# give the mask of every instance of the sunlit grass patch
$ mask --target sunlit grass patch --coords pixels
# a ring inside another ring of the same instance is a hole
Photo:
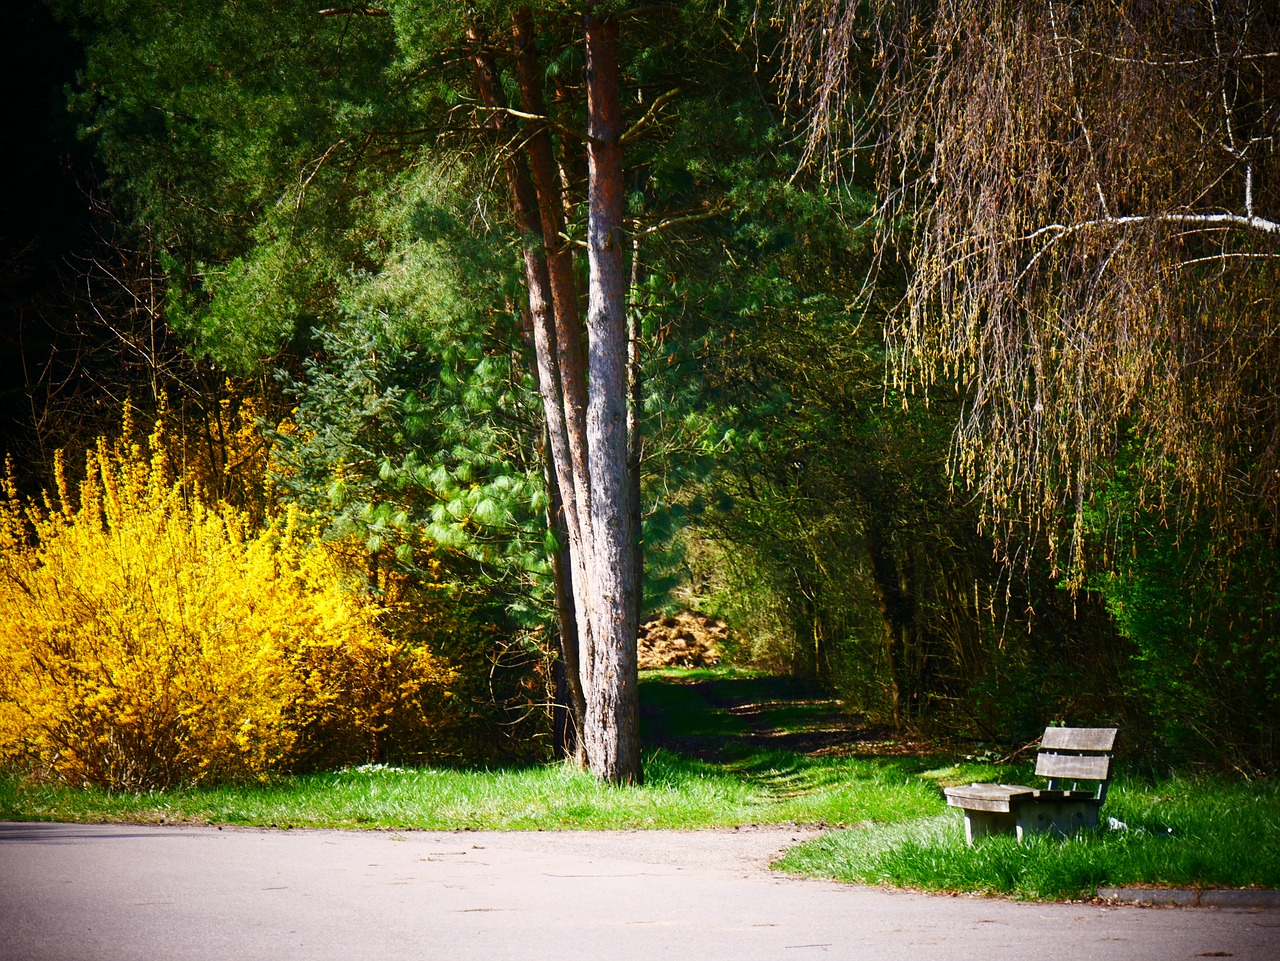
[[[335,772],[276,778],[269,782],[128,795],[0,778],[0,817],[76,820],[160,820],[289,826],[445,829],[696,828],[791,822],[842,824],[871,819],[899,818],[937,810],[939,802],[928,786],[902,773],[898,764],[848,759],[821,762],[788,753],[760,754],[731,765],[716,765],[657,750],[646,758],[644,786],[637,788],[609,786],[566,764],[470,770],[363,767]]]
[[[1275,785],[1236,785],[1203,780],[1171,779],[1151,784],[1120,779],[1114,786],[1103,812],[1102,827],[1063,839],[1042,834],[1019,842],[1013,836],[987,837],[968,847],[959,811],[835,832],[791,850],[776,866],[790,872],[845,881],[929,890],[998,894],[1030,899],[1092,898],[1098,886],[1215,887],[1280,887],[1280,789]]]

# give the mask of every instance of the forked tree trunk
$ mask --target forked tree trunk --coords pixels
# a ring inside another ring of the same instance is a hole
[[[640,563],[634,499],[634,465],[629,458],[627,286],[623,265],[623,172],[621,156],[621,102],[617,22],[596,16],[589,2],[584,16],[588,103],[588,258],[587,325],[583,326],[571,249],[565,239],[565,205],[536,54],[533,20],[527,9],[518,10],[512,20],[513,55],[525,126],[519,146],[510,148],[506,164],[515,218],[524,239],[524,259],[538,380],[546,421],[550,467],[547,481],[560,492],[569,562],[557,565],[561,631],[571,699],[587,767],[600,778],[619,783],[640,782],[636,639],[638,631]],[[478,93],[500,131],[506,110],[493,61],[475,34]]]

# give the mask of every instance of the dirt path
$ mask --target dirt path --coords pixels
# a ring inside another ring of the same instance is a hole
[[[642,698],[642,712],[648,711],[650,727],[645,744],[713,762],[761,750],[787,751],[814,756],[867,756],[910,755],[923,757],[945,752],[942,745],[905,737],[884,726],[872,725],[865,716],[844,712],[841,703],[822,694],[810,686],[786,677],[762,677],[677,681],[668,680],[663,683],[676,685],[701,702],[708,717],[721,711],[735,722],[729,731],[722,728],[711,733],[688,734],[680,725],[665,724],[660,712],[646,707]]]

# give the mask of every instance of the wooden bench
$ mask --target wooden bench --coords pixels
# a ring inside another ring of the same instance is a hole
[[[1036,775],[1048,778],[1048,788],[1037,789],[1021,785],[983,784],[949,787],[944,790],[949,805],[965,810],[966,841],[972,846],[975,838],[990,834],[1015,833],[1020,841],[1026,834],[1051,832],[1063,837],[1081,828],[1097,826],[1099,809],[1105,800],[1109,781],[1116,728],[1079,728],[1049,727],[1044,731],[1036,764]],[[1091,788],[1081,788],[1082,782],[1095,782]]]

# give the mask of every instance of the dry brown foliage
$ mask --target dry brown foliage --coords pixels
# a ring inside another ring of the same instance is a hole
[[[706,667],[719,663],[722,646],[729,636],[728,628],[722,621],[697,612],[683,611],[656,617],[642,624],[638,638],[639,664],[641,669]]]

